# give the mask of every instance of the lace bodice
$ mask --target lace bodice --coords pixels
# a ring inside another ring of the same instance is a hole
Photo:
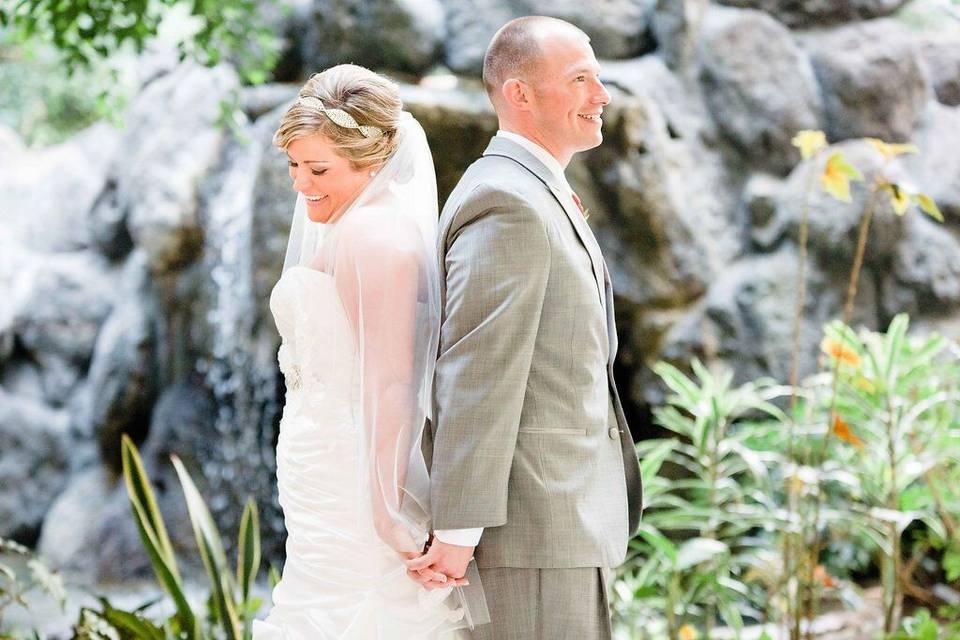
[[[355,340],[337,291],[334,278],[324,272],[297,266],[287,270],[276,284],[270,298],[270,307],[282,339],[278,355],[279,364],[285,378],[288,394],[304,391],[315,404],[322,399],[339,399],[356,398],[354,391],[358,382]]]

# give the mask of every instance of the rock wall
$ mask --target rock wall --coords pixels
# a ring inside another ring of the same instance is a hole
[[[661,357],[683,363],[693,356],[732,365],[739,381],[765,375],[787,380],[798,262],[797,230],[809,172],[822,170],[817,161],[802,162],[789,141],[799,128],[820,128],[865,171],[879,162],[863,136],[915,141],[922,151],[897,167],[906,180],[935,197],[948,219],[942,226],[912,212],[902,218],[884,205],[876,211],[854,321],[880,328],[899,310],[912,313],[915,327],[960,336],[960,82],[960,33],[947,15],[936,30],[917,30],[895,16],[903,0],[784,1],[620,0],[596,8],[580,2],[527,0],[376,0],[302,0],[274,22],[289,42],[274,85],[243,88],[229,65],[206,70],[154,53],[143,61],[142,86],[118,130],[100,123],[55,148],[26,149],[10,131],[0,131],[0,489],[0,533],[38,546],[51,560],[92,580],[121,580],[149,572],[118,481],[120,433],[130,433],[141,445],[178,548],[192,558],[192,541],[166,455],[177,451],[191,466],[228,531],[249,492],[261,501],[267,556],[279,557],[282,533],[273,495],[271,452],[282,389],[275,358],[278,339],[266,303],[280,269],[294,199],[282,154],[269,145],[275,123],[306,74],[347,59],[397,75],[407,107],[422,121],[434,150],[442,198],[498,126],[477,79],[484,46],[497,27],[516,14],[544,13],[569,19],[590,33],[614,100],[604,114],[604,145],[576,157],[567,174],[587,206],[614,279],[620,335],[619,375],[638,437],[645,435],[647,408],[663,398],[648,366]],[[852,204],[842,204],[815,191],[809,203],[811,253],[802,331],[802,373],[814,370],[822,323],[839,315],[865,188],[855,184]],[[238,93],[243,111],[236,132],[219,126],[220,100]],[[432,72],[440,64],[459,74],[456,79]]]

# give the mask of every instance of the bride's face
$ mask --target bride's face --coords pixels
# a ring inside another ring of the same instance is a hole
[[[293,181],[293,189],[303,194],[306,198],[308,216],[313,222],[325,223],[337,215],[352,202],[371,178],[370,169],[356,170],[348,159],[338,154],[334,145],[326,138],[318,133],[310,136],[294,140],[287,147],[289,175]]]

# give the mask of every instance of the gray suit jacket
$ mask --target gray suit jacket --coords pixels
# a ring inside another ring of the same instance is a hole
[[[613,378],[612,367],[617,346],[611,283],[598,244],[576,205],[546,167],[529,152],[509,140],[494,137],[482,158],[471,165],[449,198],[440,219],[439,243],[443,315],[435,383],[433,437],[425,449],[431,458],[431,505],[434,529],[486,528],[475,555],[479,567],[567,568],[616,566],[624,560],[629,538],[639,523],[642,493],[638,462]]]

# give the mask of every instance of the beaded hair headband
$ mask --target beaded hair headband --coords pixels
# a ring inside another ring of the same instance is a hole
[[[367,125],[359,125],[353,117],[348,113],[340,109],[334,109],[325,107],[321,100],[313,96],[302,96],[298,98],[297,104],[309,108],[314,109],[323,113],[333,122],[339,126],[351,129],[358,129],[363,136],[367,138],[375,138],[383,135],[383,131],[379,127]]]

